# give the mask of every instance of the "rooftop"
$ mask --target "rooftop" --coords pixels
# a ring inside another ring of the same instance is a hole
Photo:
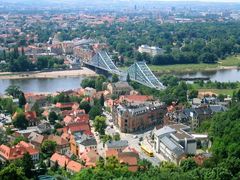
[[[161,142],[169,149],[178,157],[184,154],[184,151],[182,147],[179,147],[181,146],[177,144],[169,138],[165,136],[162,138],[161,137]]]
[[[112,148],[127,147],[128,145],[128,141],[126,140],[122,140],[118,141],[108,141],[106,144],[106,145],[108,148]]]

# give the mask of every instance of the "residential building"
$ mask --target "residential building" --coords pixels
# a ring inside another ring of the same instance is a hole
[[[86,96],[93,97],[96,93],[96,89],[90,87],[86,87],[84,90],[84,96]]]
[[[127,146],[128,148],[128,141],[126,140],[120,140],[118,141],[108,141],[105,145],[105,149],[106,151],[111,150],[115,150],[119,152],[122,152]]]
[[[140,95],[122,95],[124,96],[120,96],[119,99],[120,103],[126,102],[131,103],[139,104],[143,103],[147,101],[153,101],[153,97],[152,96]]]
[[[163,123],[163,119],[164,115],[166,112],[166,107],[163,103],[157,102],[146,102],[141,104],[129,103],[123,103],[119,105],[114,106],[112,114],[113,114],[113,121],[116,126],[118,126],[121,132],[131,133],[132,132],[145,129],[154,125],[158,125]]]
[[[25,116],[27,121],[28,121],[28,126],[37,126],[40,122],[38,119],[35,111],[28,111],[30,112],[25,112]]]
[[[25,153],[29,153],[32,158],[33,162],[38,162],[39,160],[39,151],[36,149],[30,144],[23,141],[21,141],[15,146],[10,147],[5,145],[1,145],[0,148],[0,160],[4,162],[7,161],[11,161],[23,158],[23,157]]]
[[[59,103],[56,103],[55,107],[61,109],[69,109],[69,110],[73,109],[77,110],[79,108],[79,104],[77,103],[72,102],[68,103],[63,103],[57,102]]]
[[[88,149],[86,150],[82,153],[80,158],[85,162],[85,166],[88,167],[95,167],[100,157],[98,153],[94,150],[93,149],[89,150]]]
[[[56,147],[56,151],[62,154],[65,154],[69,149],[69,142],[61,137],[60,136],[52,135],[54,134],[50,135],[49,135],[47,139],[48,140],[56,142],[57,146]]]
[[[54,166],[56,162],[61,168],[67,167],[67,164],[71,161],[70,158],[67,157],[67,156],[56,153],[55,153],[51,156],[50,161],[50,166]]]
[[[96,140],[92,135],[88,135],[83,133],[79,133],[79,132],[77,133],[73,133],[75,134],[71,136],[70,141],[70,148],[71,152],[77,156],[81,156],[82,153],[86,151],[84,150],[90,149],[88,150],[94,149],[92,150],[97,150],[97,144]]]
[[[122,81],[114,83],[109,83],[107,86],[107,88],[110,92],[112,95],[120,96],[121,95],[129,95],[130,93],[133,89],[127,82],[120,82]]]
[[[45,138],[44,136],[35,132],[32,132],[28,137],[29,142],[34,146],[34,148],[38,149],[39,151],[41,148],[41,146]]]
[[[84,168],[83,165],[82,165],[79,163],[75,161],[71,160],[67,165],[66,169],[68,173],[69,172],[71,174],[72,174],[76,173],[80,171]]]
[[[109,149],[104,153],[106,154],[106,158],[110,157],[114,157],[118,159],[119,163],[124,164],[128,166],[128,170],[134,172],[136,172],[138,169],[138,162],[139,156],[137,152],[122,152],[122,151],[120,152],[114,149]]]

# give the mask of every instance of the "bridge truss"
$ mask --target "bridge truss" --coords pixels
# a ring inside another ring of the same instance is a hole
[[[108,72],[112,74],[116,74],[126,80],[127,74],[129,74],[131,80],[137,82],[146,86],[160,90],[165,88],[163,84],[159,81],[146,64],[145,62],[137,62],[132,65],[128,68],[127,72],[123,72],[118,69],[109,56],[106,51],[100,51],[89,61],[84,63],[93,67],[101,69]]]
[[[113,62],[111,58],[109,56],[106,51],[100,51],[91,59],[92,60],[88,62],[84,62],[84,63],[95,67],[109,72],[113,74],[117,74],[120,75],[120,71]]]
[[[156,77],[149,68],[144,61],[140,62],[137,62],[130,66],[126,73],[128,73],[131,80],[134,81],[138,82],[138,83],[142,84],[151,88],[155,88],[159,90],[164,89],[165,87]]]

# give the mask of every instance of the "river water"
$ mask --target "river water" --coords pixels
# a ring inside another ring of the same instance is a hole
[[[10,79],[0,79],[0,94],[3,94],[6,88],[10,85],[15,85],[19,86],[22,91],[27,92],[53,92],[66,90],[80,88],[80,84],[84,77],[63,77],[59,78],[53,78],[33,79],[18,79],[14,80]]]
[[[238,69],[221,69],[223,70],[211,71],[197,72],[189,73],[178,75],[177,76],[184,78],[198,78],[209,77],[211,81],[226,82],[235,82],[240,81],[240,70]]]
[[[0,79],[0,94],[3,94],[5,90],[8,86],[12,84],[17,85],[25,92],[53,92],[66,90],[79,88],[81,81],[86,77],[63,77],[59,78],[51,79],[53,78],[46,79],[48,78],[42,79],[22,79],[14,80],[4,79]],[[225,70],[211,71],[205,72],[201,72],[189,73],[178,75],[177,76],[181,77],[190,78],[205,77],[209,77],[211,81],[228,82],[235,82],[240,81],[240,70],[234,69],[227,69]]]

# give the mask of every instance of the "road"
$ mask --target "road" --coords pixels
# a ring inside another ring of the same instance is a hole
[[[141,149],[140,145],[138,144],[140,143],[139,139],[142,138],[144,142],[148,143],[147,142],[147,136],[149,139],[151,131],[152,130],[145,131],[147,132],[139,133],[134,133],[128,134],[130,133],[124,133],[120,132],[118,128],[114,125],[112,121],[112,117],[111,114],[104,112],[104,116],[105,115],[107,119],[106,122],[108,126],[106,129],[106,134],[112,135],[118,133],[120,134],[121,140],[127,140],[129,145],[129,146],[134,148],[139,152],[139,156],[141,159],[145,159],[149,161],[154,165],[159,165],[160,161],[161,162],[158,155],[155,155],[156,153],[154,152],[154,157],[150,157],[144,153]],[[149,146],[150,146],[149,142],[148,145]],[[112,126],[113,128],[110,127]]]

